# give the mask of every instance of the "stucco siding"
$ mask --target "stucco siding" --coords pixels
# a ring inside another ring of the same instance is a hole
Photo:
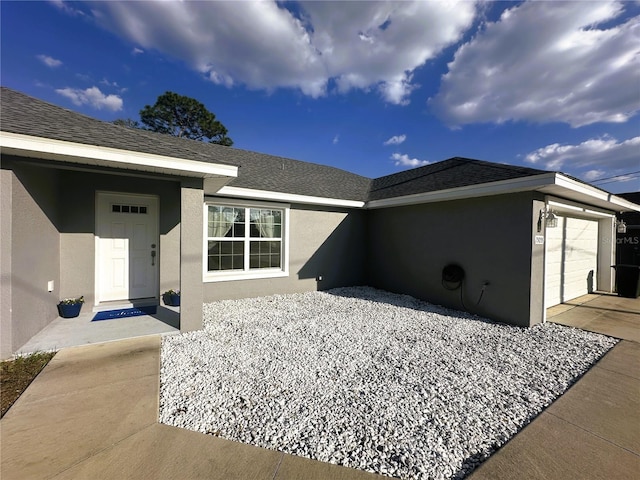
[[[532,246],[534,236],[532,206],[533,197],[531,193],[525,193],[375,210],[369,211],[368,273],[369,283],[375,287],[411,295],[435,303],[480,314],[496,320],[518,325],[530,325],[543,320],[540,314],[531,310]],[[442,269],[450,263],[461,265],[466,274],[461,290],[447,290],[442,283]],[[541,275],[537,259],[535,279]],[[488,284],[482,294],[482,286]]]
[[[75,296],[84,295],[86,302],[85,308],[90,310],[95,304],[95,265],[96,191],[153,195],[158,196],[160,201],[160,250],[158,256],[160,264],[160,285],[169,288],[178,288],[180,275],[179,268],[179,251],[180,191],[178,182],[169,182],[138,177],[70,171],[62,171],[61,176],[61,203],[63,211],[74,213],[63,216],[61,223],[61,296]]]
[[[1,169],[0,174],[0,290],[0,359],[8,358],[13,352],[12,333],[12,287],[11,283],[12,271],[12,259],[11,255],[12,249],[12,186],[14,177],[14,173],[10,170]]]
[[[12,213],[3,222],[10,222],[8,230],[3,230],[3,241],[11,244],[3,247],[3,255],[8,252],[10,259],[3,259],[2,283],[3,304],[7,299],[9,308],[3,306],[2,325],[3,338],[8,331],[8,341],[2,340],[2,356],[4,357],[16,350],[57,316],[56,304],[58,300],[60,279],[59,269],[60,255],[60,243],[57,225],[59,215],[58,208],[58,176],[56,171],[42,171],[29,166],[15,165],[9,159],[3,158],[3,187],[9,185],[8,192],[3,192],[3,206],[6,200]],[[52,292],[47,291],[49,281],[54,281],[54,288]]]
[[[202,253],[203,237],[203,221],[202,208],[204,201],[203,183],[202,179],[192,179],[183,181],[180,192],[181,217],[180,240],[180,287],[181,291],[180,310],[180,331],[188,331],[201,329],[203,325],[203,288],[202,275],[204,258]]]
[[[280,278],[211,282],[204,283],[204,302],[226,299],[247,298],[267,295],[293,293],[328,289],[343,286],[361,285],[367,282],[364,276],[365,262],[366,212],[343,209],[323,210],[319,208],[293,204],[290,211],[289,234],[289,276]],[[322,281],[316,280],[322,275]]]
[[[546,316],[546,311],[544,305],[545,271],[545,249],[546,237],[540,241],[540,237],[544,232],[542,225],[538,226],[540,219],[540,212],[545,209],[545,200],[541,197],[538,198],[538,194],[533,194],[533,200],[531,203],[531,214],[533,233],[531,236],[531,267],[530,290],[530,320],[529,325],[533,325],[542,322]]]

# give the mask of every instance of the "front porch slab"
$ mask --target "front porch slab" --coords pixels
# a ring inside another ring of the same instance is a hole
[[[17,355],[42,351],[56,351],[64,347],[78,346],[157,334],[174,334],[179,332],[180,318],[179,309],[159,305],[156,314],[97,321],[92,321],[95,313],[84,309],[77,318],[57,318],[39,332],[18,350]]]

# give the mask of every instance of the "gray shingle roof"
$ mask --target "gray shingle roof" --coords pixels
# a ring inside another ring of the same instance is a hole
[[[431,192],[466,186],[512,179],[547,173],[546,171],[523,167],[495,163],[465,158],[456,157],[421,167],[374,179],[370,191],[369,200],[378,200],[413,194]]]
[[[174,157],[205,162],[233,165],[240,167],[238,177],[230,182],[230,186],[328,198],[363,201],[384,199],[413,194],[536,175],[546,171],[462,158],[455,158],[386,176],[374,180],[333,167],[165,135],[143,130],[128,128],[97,120],[34,98],[2,86],[0,90],[0,129],[7,132],[72,142]]]
[[[2,86],[0,90],[0,127],[3,131],[52,139],[174,157],[198,161],[239,166],[238,177],[231,182],[229,186],[274,191],[293,194],[362,201],[366,198],[371,179],[336,168],[181,138],[138,129],[128,128],[97,120],[28,96]]]

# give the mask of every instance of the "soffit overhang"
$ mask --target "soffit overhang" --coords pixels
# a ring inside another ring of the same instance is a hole
[[[221,188],[238,175],[238,167],[234,166],[166,156],[100,146],[77,143],[5,132],[0,132],[0,148],[3,154],[61,163],[110,168],[165,175],[176,177],[189,177],[202,178],[213,187]]]
[[[549,172],[543,174],[485,183],[435,191],[366,202],[365,208],[372,209],[386,208],[437,202],[468,199],[489,196],[531,191],[539,192],[543,194],[567,199],[608,210],[617,212],[632,211],[640,212],[640,206],[613,194],[576,180],[557,172]]]

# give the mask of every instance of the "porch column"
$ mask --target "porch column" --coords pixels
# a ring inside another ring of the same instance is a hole
[[[204,195],[202,179],[186,179],[181,182],[181,188],[180,269],[180,286],[181,294],[180,317],[180,331],[187,331],[203,329],[203,215]]]

